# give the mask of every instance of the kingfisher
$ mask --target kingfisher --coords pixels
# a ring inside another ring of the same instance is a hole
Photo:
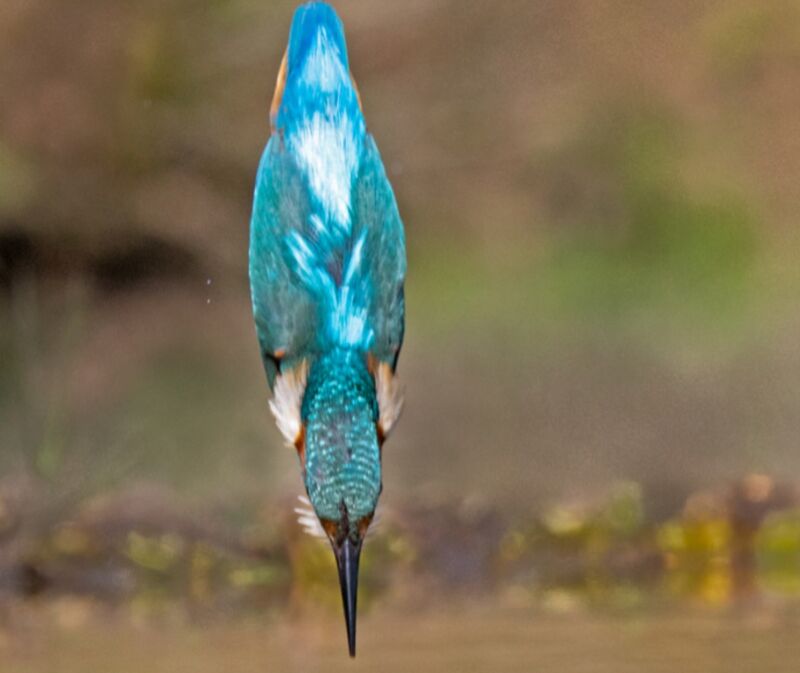
[[[300,519],[329,540],[336,560],[344,610],[350,657],[355,656],[357,592],[360,554],[382,490],[381,447],[401,414],[403,396],[395,374],[404,334],[406,256],[403,223],[376,144],[366,125],[359,93],[351,73],[343,25],[333,8],[324,2],[309,2],[299,7],[294,15],[270,110],[271,133],[257,171],[250,231],[249,272],[254,320],[264,368],[272,394],[270,407],[285,442],[296,450],[311,511]]]

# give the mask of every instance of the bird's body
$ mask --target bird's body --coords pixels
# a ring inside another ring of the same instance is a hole
[[[285,439],[298,450],[309,500],[336,553],[346,614],[351,655],[355,646],[355,603],[359,553],[382,488],[380,447],[400,412],[401,399],[393,376],[403,339],[405,255],[404,235],[394,196],[373,138],[367,133],[359,97],[350,73],[343,28],[334,11],[324,3],[314,2],[301,6],[295,14],[272,105],[272,133],[258,168],[251,225],[250,260],[251,295],[258,339],[273,399],[271,406]]]

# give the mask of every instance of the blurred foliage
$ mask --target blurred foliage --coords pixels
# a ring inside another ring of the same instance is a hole
[[[772,590],[782,594],[800,595],[800,512],[793,510],[784,512],[777,512],[769,516],[758,535],[757,548],[761,582],[766,591]]]
[[[751,80],[761,75],[770,65],[771,61],[786,59],[800,61],[800,10],[795,2],[783,0],[766,4],[734,3],[709,22],[708,39],[715,64],[725,78],[731,80]]]
[[[786,605],[794,605],[800,585],[800,523],[796,488],[789,499],[778,496],[787,487],[758,474],[739,483],[758,478],[770,488],[768,494],[748,494],[736,485],[727,490],[691,494],[679,515],[661,522],[646,516],[641,486],[623,482],[595,501],[559,505],[529,517],[501,518],[451,502],[428,505],[423,529],[417,525],[418,506],[386,513],[367,543],[362,566],[363,609],[387,598],[406,607],[427,603],[433,594],[455,598],[496,593],[513,604],[567,613],[583,607],[629,611],[687,600],[712,607],[745,606],[764,593]],[[5,587],[5,596],[54,593],[88,597],[130,607],[140,620],[186,611],[198,616],[245,611],[322,610],[337,613],[340,600],[329,543],[303,535],[294,521],[258,523],[265,530],[244,536],[217,516],[199,518],[167,493],[155,497],[152,511],[140,498],[154,497],[145,491],[113,504],[117,496],[83,503],[66,519],[54,521],[14,558],[5,557],[5,563],[19,564],[19,584]],[[14,519],[18,505],[7,497],[1,501],[5,518]],[[473,546],[471,541],[479,533],[481,541],[497,537],[497,545]],[[755,523],[752,536],[740,523],[742,517]],[[436,540],[435,556],[431,557],[430,539]],[[464,575],[465,566],[477,570]]]
[[[569,207],[577,210],[572,217],[579,218],[579,229],[562,236],[553,260],[555,281],[567,305],[574,304],[576,312],[587,316],[600,311],[619,317],[632,310],[647,309],[675,319],[691,316],[715,317],[729,308],[738,309],[755,258],[756,227],[744,204],[728,195],[697,197],[679,182],[676,151],[681,142],[676,127],[661,115],[645,110],[635,114],[635,104],[621,104],[606,124],[595,120],[589,134],[563,160],[571,165],[592,164],[589,176],[602,175],[608,194],[593,196],[589,202],[573,201]],[[548,171],[561,183],[557,166]],[[611,212],[596,209],[598,198]]]

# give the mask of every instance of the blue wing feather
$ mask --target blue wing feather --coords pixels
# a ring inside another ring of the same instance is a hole
[[[405,272],[405,250],[403,230],[396,203],[373,138],[368,133],[349,72],[342,25],[329,7],[316,3],[302,7],[303,14],[293,23],[288,52],[288,69],[274,128],[258,169],[251,226],[250,269],[252,301],[258,336],[270,384],[274,383],[279,355],[291,361],[310,357],[339,346],[365,351],[394,366],[402,342],[404,314],[403,283]]]
[[[365,141],[358,178],[354,184],[353,207],[354,226],[367,234],[364,254],[365,266],[363,273],[370,279],[369,320],[373,333],[373,341],[369,350],[377,358],[394,366],[402,344],[404,329],[404,281],[406,270],[405,242],[403,228],[392,189],[386,176],[378,149],[372,137],[368,135]]]
[[[249,264],[252,302],[257,334],[270,385],[274,382],[276,371],[276,355],[283,353],[302,353],[312,347],[318,319],[314,299],[304,286],[297,282],[296,273],[288,263],[284,248],[288,236],[301,229],[310,216],[311,206],[307,197],[307,188],[292,158],[281,147],[280,137],[272,137],[264,151],[257,176],[251,225]]]

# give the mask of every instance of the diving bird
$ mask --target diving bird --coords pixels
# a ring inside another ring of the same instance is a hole
[[[402,394],[394,375],[404,335],[404,280],[406,268],[404,231],[394,196],[373,137],[367,131],[359,94],[350,71],[343,25],[333,9],[324,2],[308,2],[295,11],[270,110],[271,134],[258,167],[251,220],[249,270],[255,325],[264,367],[273,396],[270,405],[282,436],[296,449],[313,515],[332,546],[338,568],[350,655],[355,656],[357,591],[360,553],[382,489],[381,450],[402,409]]]

